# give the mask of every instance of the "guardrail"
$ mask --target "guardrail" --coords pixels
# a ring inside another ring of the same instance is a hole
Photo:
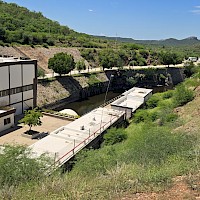
[[[107,125],[107,128],[112,125],[113,120],[118,119],[120,119],[124,114],[124,113],[118,116],[114,116],[110,118],[109,122],[108,122],[101,126],[101,124],[100,123],[100,128],[96,129],[91,135],[89,130],[88,134],[89,132],[89,136],[82,141],[83,142],[77,143],[79,144],[75,146],[75,139],[74,142],[74,147],[69,151],[63,155],[57,160],[56,159],[56,158],[58,154],[59,153],[55,153],[55,160],[54,164],[49,167],[50,170],[48,171],[52,171],[56,169],[61,166],[73,157],[74,155],[85,147],[94,139],[99,135],[103,133],[106,128],[105,128]],[[80,146],[83,145],[82,147]],[[115,120],[114,122],[116,122]]]

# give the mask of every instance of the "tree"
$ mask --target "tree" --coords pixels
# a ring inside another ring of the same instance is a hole
[[[74,60],[72,56],[65,53],[57,53],[59,54],[55,54],[54,57],[49,59],[48,64],[48,68],[52,69],[55,73],[57,73],[61,76],[63,74],[67,74],[72,70],[75,68],[75,64]]]
[[[188,62],[184,63],[184,69],[185,67],[184,72],[184,74],[187,76],[185,77],[190,77],[191,75],[195,73],[195,67],[194,63],[190,61],[191,62]]]
[[[170,64],[173,64],[174,65],[182,63],[182,56],[176,53],[168,52],[161,52],[161,60],[162,64],[167,65],[168,65],[168,68]]]
[[[32,126],[38,126],[42,125],[41,119],[39,119],[43,116],[41,112],[36,108],[32,110],[29,110],[25,111],[25,115],[24,118],[22,118],[19,122],[29,126],[29,131],[31,131]]]
[[[110,68],[117,67],[119,68],[123,66],[123,62],[119,54],[119,52],[117,52],[111,49],[105,49],[107,50],[102,50],[99,55],[99,58],[100,64],[103,68],[103,70],[106,68]]]
[[[79,74],[81,70],[85,70],[86,68],[86,66],[83,60],[79,60],[76,64],[76,68],[79,72]]]

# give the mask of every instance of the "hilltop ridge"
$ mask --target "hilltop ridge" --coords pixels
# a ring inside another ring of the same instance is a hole
[[[95,36],[103,39],[112,40],[123,42],[132,43],[148,45],[158,45],[163,46],[161,45],[172,46],[185,46],[191,45],[200,44],[200,40],[195,36],[188,37],[184,39],[180,39],[180,40],[173,38],[164,39],[160,40],[138,40],[131,38],[115,37],[99,36]]]

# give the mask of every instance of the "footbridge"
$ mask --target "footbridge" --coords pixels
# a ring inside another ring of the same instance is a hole
[[[122,94],[120,98],[118,98],[108,106],[102,107],[97,108],[88,113],[65,126],[63,126],[56,130],[50,133],[49,135],[30,146],[32,152],[33,157],[38,157],[43,154],[47,154],[51,157],[53,161],[53,165],[49,167],[49,172],[63,165],[67,162],[73,157],[81,150],[92,143],[97,137],[102,135],[110,127],[122,122],[126,119],[132,117],[132,113],[134,113],[139,107],[145,103],[152,94],[152,90],[143,88],[135,88],[135,87]]]
[[[38,157],[44,153],[51,157],[54,163],[52,167],[52,170],[61,166],[71,159],[73,157],[81,150],[91,143],[96,138],[103,133],[110,127],[114,125],[123,121],[125,116],[125,111],[119,111],[111,109],[103,108],[98,108],[65,126],[59,128],[51,133],[46,137],[40,140],[34,144],[30,146],[33,153],[33,157]]]

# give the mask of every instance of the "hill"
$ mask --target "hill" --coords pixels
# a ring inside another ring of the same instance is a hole
[[[13,3],[6,3],[0,0],[0,45],[8,45],[12,43],[24,44],[33,45],[38,45],[38,44],[47,46],[48,45],[64,45],[68,47],[74,46],[83,47],[95,47],[100,48],[105,46],[103,41],[99,41],[99,38],[92,37],[86,34],[78,33],[66,26],[61,26],[58,21],[53,21],[47,18],[40,12],[32,12],[25,8]]]
[[[135,40],[131,38],[113,37],[99,36],[95,36],[104,39],[116,41],[131,43],[141,44],[145,45],[149,45],[170,46],[189,46],[193,45],[200,44],[200,39],[199,41],[197,37],[190,37],[180,40],[173,38],[171,38],[163,40]]]

